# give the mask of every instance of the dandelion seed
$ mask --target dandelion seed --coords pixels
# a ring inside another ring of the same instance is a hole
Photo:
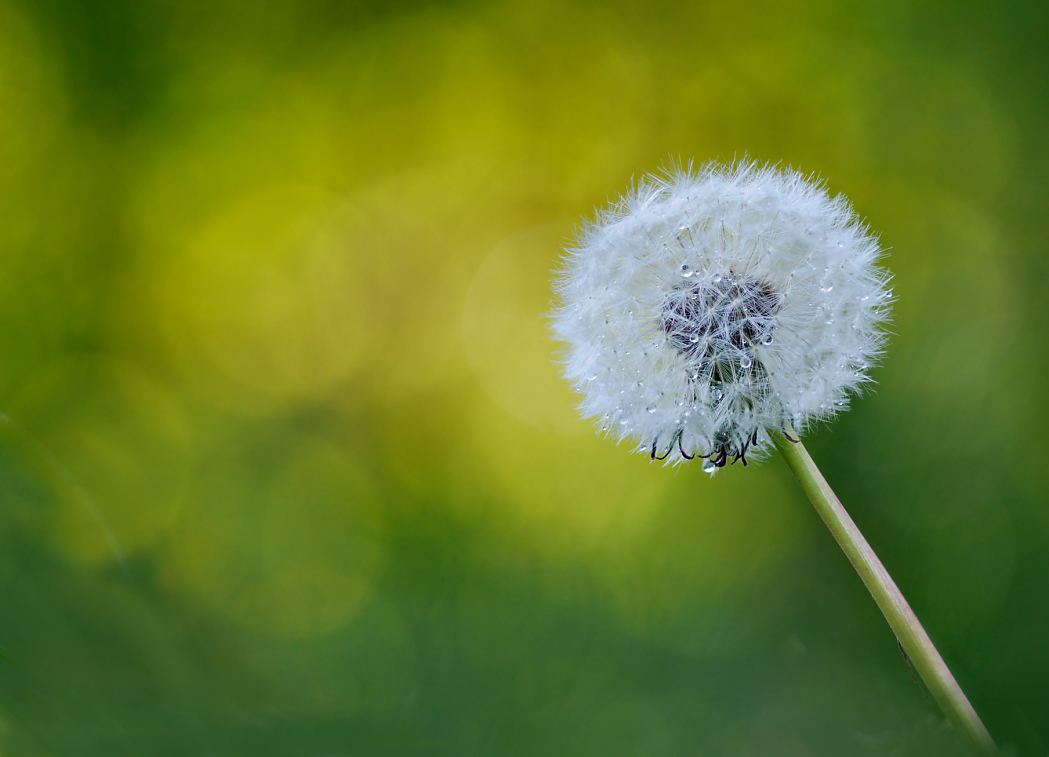
[[[564,373],[582,395],[581,410],[587,417],[614,417],[608,434],[631,441],[650,455],[676,464],[699,456],[713,469],[766,452],[772,434],[793,424],[798,431],[845,408],[848,396],[869,380],[866,372],[880,354],[891,300],[887,273],[876,264],[881,252],[876,238],[857,218],[846,200],[796,172],[743,162],[732,165],[711,164],[699,170],[672,170],[663,176],[650,176],[584,226],[576,244],[569,249],[555,286],[561,302],[554,315],[554,333],[565,342]],[[679,402],[694,411],[680,424]]]

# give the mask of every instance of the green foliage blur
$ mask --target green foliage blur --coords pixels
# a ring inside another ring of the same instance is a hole
[[[0,755],[357,755],[934,756],[965,752],[909,672],[886,623],[780,460],[706,477],[697,466],[668,470],[597,437],[557,373],[546,331],[550,271],[583,215],[667,162],[750,156],[824,176],[883,237],[898,299],[891,342],[875,391],[806,441],[1008,755],[1049,755],[1049,409],[1049,66],[1049,7],[1043,2],[643,2],[427,0],[0,0]]]

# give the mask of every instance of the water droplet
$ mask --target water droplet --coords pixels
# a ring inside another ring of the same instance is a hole
[[[749,355],[745,355],[741,358],[740,363],[741,367],[745,370],[751,367],[753,363],[752,359]]]
[[[714,283],[719,283],[721,282],[723,278],[722,274],[718,273],[716,273],[713,278]]]
[[[698,343],[700,340],[700,335],[697,333],[693,333],[690,337],[690,341],[693,345],[694,344]]]
[[[594,375],[587,376],[587,381],[592,381],[596,380],[597,376],[597,374],[592,374]]]
[[[692,371],[689,375],[689,379],[693,381],[697,381],[700,377],[700,373],[698,369]]]
[[[762,345],[768,346],[773,343],[773,337],[771,334],[767,334],[762,340]]]
[[[713,475],[718,471],[718,467],[713,461],[709,459],[705,459],[702,465],[703,472]]]
[[[654,405],[649,405],[646,409],[647,412],[651,414],[656,412],[657,408],[656,405],[652,404]]]
[[[833,284],[829,282],[825,282],[820,288],[821,292],[827,293],[832,292],[834,288]]]
[[[694,272],[692,268],[686,264],[681,265],[681,275],[686,278],[693,276]]]

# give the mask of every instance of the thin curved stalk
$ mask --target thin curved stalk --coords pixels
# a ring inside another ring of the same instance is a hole
[[[854,567],[884,615],[905,653],[944,712],[973,749],[980,755],[1000,755],[996,745],[899,589],[834,493],[800,441],[791,441],[781,434],[774,434],[773,441],[795,474],[805,492]]]

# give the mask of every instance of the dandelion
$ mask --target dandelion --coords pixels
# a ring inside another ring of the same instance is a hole
[[[676,463],[701,456],[709,473],[767,450],[772,433],[792,427],[800,432],[846,407],[849,396],[870,379],[866,373],[883,349],[882,330],[891,300],[887,273],[876,265],[880,252],[878,241],[856,217],[847,202],[795,172],[742,163],[729,167],[712,164],[696,173],[681,171],[644,179],[632,192],[587,224],[568,257],[557,287],[562,300],[554,321],[555,332],[568,346],[563,369],[583,397],[582,409],[614,437],[634,440],[636,450]]]
[[[602,432],[619,440],[631,440],[636,451],[676,465],[701,457],[704,470],[713,474],[728,463],[762,455],[773,445],[780,451],[889,622],[904,653],[959,731],[982,754],[998,754],[993,741],[893,580],[828,485],[799,439],[806,430],[846,408],[850,397],[869,381],[868,370],[884,351],[884,329],[893,299],[887,272],[879,266],[880,243],[841,196],[831,197],[823,185],[792,171],[742,162],[731,165],[710,164],[697,171],[673,169],[661,177],[648,177],[584,226],[577,243],[569,249],[554,287],[561,301],[553,314],[553,332],[566,344],[562,369],[581,396],[582,414],[597,419]]]

